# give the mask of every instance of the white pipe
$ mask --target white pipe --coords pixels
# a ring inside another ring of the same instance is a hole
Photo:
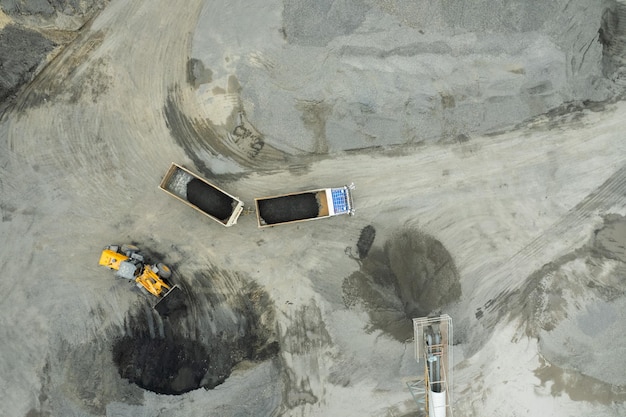
[[[429,401],[428,405],[429,413],[429,417],[446,417],[446,392],[437,392],[429,391]]]

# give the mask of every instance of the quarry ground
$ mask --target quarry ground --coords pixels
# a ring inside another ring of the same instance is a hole
[[[0,390],[5,394],[1,416],[120,416],[153,415],[225,416],[421,416],[404,382],[424,374],[414,357],[411,317],[448,313],[454,321],[454,411],[456,416],[618,416],[626,414],[626,316],[626,105],[623,101],[623,3],[578,1],[497,3],[389,2],[317,2],[113,0],[81,28],[49,45],[51,34],[42,37],[45,66],[22,61],[37,77],[10,92],[0,124],[0,263],[4,293],[0,303]],[[259,230],[253,212],[246,212],[235,226],[226,229],[156,188],[171,161],[187,166],[254,207],[254,198],[354,182],[356,214]],[[164,318],[151,309],[152,300],[96,263],[106,244],[133,242],[170,265],[185,296],[185,307]],[[16,14],[0,14],[2,31],[20,39]]]

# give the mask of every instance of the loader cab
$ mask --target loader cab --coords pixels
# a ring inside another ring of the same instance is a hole
[[[120,278],[124,278],[129,280],[133,280],[140,274],[142,265],[144,261],[144,257],[141,253],[137,252],[137,248],[130,245],[122,245],[121,247],[116,245],[112,245],[105,248],[102,253],[99,261],[99,265],[107,267],[116,271],[116,276]]]
[[[134,280],[139,273],[140,273],[140,269],[141,265],[131,261],[125,261],[120,264],[120,266],[115,275],[120,278],[124,278],[130,280]]]
[[[103,250],[99,261],[99,265],[107,267],[114,270],[119,270],[121,264],[129,258],[127,256],[114,250],[110,248],[106,248],[108,249]]]

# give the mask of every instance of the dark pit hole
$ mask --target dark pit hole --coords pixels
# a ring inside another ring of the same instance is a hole
[[[112,347],[112,357],[121,377],[142,388],[161,394],[175,395],[202,388],[211,389],[223,383],[230,375],[234,367],[243,361],[258,362],[272,358],[280,351],[275,335],[275,317],[273,300],[258,285],[235,273],[213,269],[208,272],[199,272],[186,280],[178,279],[185,306],[175,314],[164,315],[146,305],[128,314],[121,332],[124,335],[114,340]]]
[[[201,387],[204,378],[210,366],[210,356],[207,347],[196,341],[185,339],[174,340],[145,337],[136,337],[124,336],[114,345],[113,356],[121,377],[145,389],[161,394],[181,394]],[[224,382],[219,380],[214,382]]]

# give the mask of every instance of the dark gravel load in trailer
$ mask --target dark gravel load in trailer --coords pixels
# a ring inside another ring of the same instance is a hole
[[[243,210],[243,202],[202,178],[188,170],[176,164],[172,164],[158,187],[177,199],[199,211],[218,222],[227,227],[234,225]]]
[[[315,193],[305,193],[296,195],[273,198],[259,201],[258,206],[259,212],[265,223],[269,225],[306,219],[317,217],[320,207]]]
[[[187,184],[186,195],[188,201],[203,211],[224,222],[229,218],[233,210],[233,199],[213,187],[198,179],[193,179]]]
[[[344,187],[319,189],[255,199],[258,224],[260,228],[276,225],[310,220],[354,213],[351,192],[354,188],[353,184]]]

